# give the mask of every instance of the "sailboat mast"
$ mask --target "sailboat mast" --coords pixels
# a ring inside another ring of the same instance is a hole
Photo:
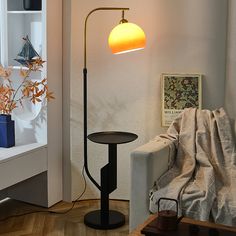
[[[31,42],[28,37],[27,35],[27,39],[26,37],[28,44],[29,42],[30,48],[29,46],[29,51],[31,49],[34,53],[35,55],[32,57],[38,56],[36,57],[40,57],[36,50],[34,48]],[[29,54],[27,55],[30,55],[30,51]],[[32,59],[31,57],[30,59]]]

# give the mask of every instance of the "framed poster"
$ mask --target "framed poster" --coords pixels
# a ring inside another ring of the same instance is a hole
[[[169,126],[176,117],[186,108],[192,107],[201,109],[202,101],[202,76],[199,74],[161,74],[162,102],[162,126]]]

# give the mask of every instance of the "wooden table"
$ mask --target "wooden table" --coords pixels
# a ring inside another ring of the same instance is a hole
[[[183,218],[181,221],[181,222],[190,224],[195,225],[209,227],[214,229],[223,230],[227,230],[231,232],[233,232],[229,234],[231,235],[236,235],[236,229],[235,227],[231,227],[223,225],[211,223],[212,222],[203,221],[199,221],[188,218]],[[129,234],[129,236],[138,236],[145,235],[141,233],[141,230],[158,217],[157,216],[156,214],[154,215],[150,215],[150,216],[144,223],[139,225],[136,229]],[[226,235],[221,233],[218,235],[222,236],[221,235],[227,236]],[[202,235],[199,233],[195,235]]]

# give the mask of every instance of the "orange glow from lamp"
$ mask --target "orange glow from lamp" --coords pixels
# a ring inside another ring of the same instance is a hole
[[[129,23],[125,18],[124,20],[124,10],[122,13],[122,20],[121,20],[119,25],[116,26],[111,32],[109,36],[108,42],[113,54],[119,54],[128,52],[142,49],[145,47],[146,43],[146,39],[145,34],[141,28],[137,25],[133,23]]]

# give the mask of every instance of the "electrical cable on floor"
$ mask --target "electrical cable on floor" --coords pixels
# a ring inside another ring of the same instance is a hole
[[[41,210],[29,212],[16,215],[12,215],[2,219],[0,219],[0,223],[1,222],[5,221],[11,218],[24,216],[27,215],[37,213],[43,213],[60,214],[66,214],[72,210],[77,202],[79,202],[81,197],[83,196],[86,190],[87,186],[86,177],[85,179],[84,171],[85,167],[83,165],[82,174],[84,182],[84,188],[82,192],[77,199],[73,201],[73,205],[68,210],[64,211],[59,211]]]
[[[84,189],[83,191],[76,200],[73,201],[73,204],[70,209],[67,210],[63,212],[64,211],[57,211],[59,212],[55,211],[47,211],[50,213],[61,214],[65,214],[72,210],[74,207],[77,201],[78,202],[79,202],[81,197],[83,196],[85,192],[87,187],[87,183],[85,178],[84,171],[85,167],[83,165],[82,174],[84,182]]]

